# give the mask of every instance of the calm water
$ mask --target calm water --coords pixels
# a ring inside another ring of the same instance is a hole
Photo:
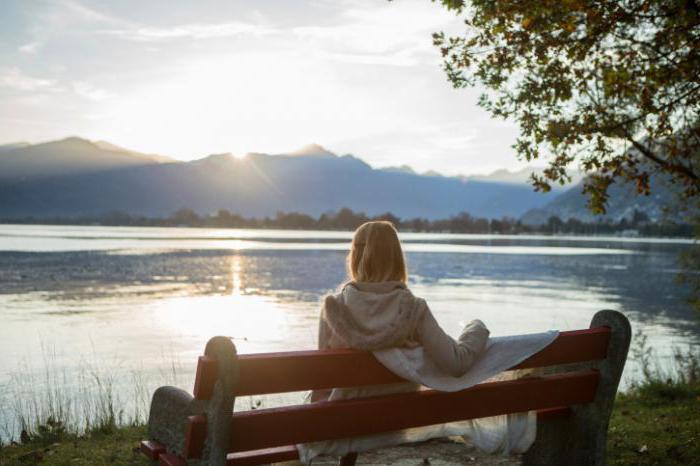
[[[131,410],[147,405],[147,395],[137,395],[166,382],[190,389],[196,357],[201,353],[208,338],[219,334],[233,337],[240,353],[314,348],[319,297],[332,290],[345,278],[344,261],[351,235],[343,232],[39,226],[0,225],[0,430],[13,431],[15,412],[23,408],[17,402],[48,386],[79,404],[91,395],[76,388],[88,379],[106,378]],[[661,363],[668,365],[673,347],[687,348],[700,342],[700,321],[685,300],[685,291],[675,283],[678,253],[689,246],[690,241],[652,239],[432,234],[402,234],[410,270],[410,288],[426,300],[441,324],[454,336],[469,319],[482,318],[495,335],[588,327],[592,315],[599,309],[617,309],[628,315],[635,330],[644,330]],[[634,377],[635,367],[630,365],[625,378]]]

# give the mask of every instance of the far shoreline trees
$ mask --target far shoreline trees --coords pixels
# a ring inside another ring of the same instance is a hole
[[[538,225],[525,224],[519,220],[508,217],[490,219],[475,217],[465,212],[443,219],[431,219],[420,218],[402,219],[389,212],[374,216],[344,208],[315,217],[299,212],[278,212],[274,217],[248,218],[223,209],[207,215],[201,215],[188,208],[182,208],[167,217],[145,217],[120,211],[110,212],[103,215],[75,217],[29,217],[0,219],[0,223],[29,224],[126,226],[230,228],[306,230],[352,231],[365,222],[371,220],[388,220],[404,232],[450,233],[513,235],[527,234],[566,235],[614,235],[660,237],[693,237],[693,226],[671,222],[652,222],[645,213],[636,210],[629,216],[616,221],[608,219],[595,222],[585,222],[572,218],[564,220],[556,216],[550,216],[545,223]]]

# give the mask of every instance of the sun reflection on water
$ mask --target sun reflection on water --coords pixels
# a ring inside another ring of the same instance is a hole
[[[240,255],[235,255],[232,260],[232,265],[231,269],[232,275],[232,295],[235,296],[241,295],[241,260]]]
[[[215,336],[221,335],[233,338],[239,352],[253,352],[260,351],[282,341],[288,318],[280,307],[271,299],[258,295],[229,295],[173,298],[161,301],[155,314],[156,318],[164,327],[164,332],[188,340],[196,340],[200,344],[194,343],[191,347],[203,350],[206,341]]]
[[[221,295],[193,296],[174,297],[156,302],[157,308],[154,313],[155,319],[165,327],[163,331],[194,343],[194,348],[203,348],[207,340],[218,335],[232,337],[239,353],[269,351],[271,346],[283,348],[290,328],[297,326],[294,321],[299,316],[289,312],[289,306],[280,302],[273,296],[258,294],[246,294],[244,262],[239,254],[231,257],[231,270],[230,293]]]

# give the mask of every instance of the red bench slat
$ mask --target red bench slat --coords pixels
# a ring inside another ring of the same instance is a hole
[[[238,355],[240,375],[234,391],[236,396],[256,395],[319,389],[395,383],[404,381],[383,367],[369,352],[353,350],[326,350]],[[610,335],[609,327],[563,332],[545,349],[512,368],[519,369],[605,359]],[[207,372],[209,365],[198,367],[197,373],[198,381],[201,373],[202,380],[209,380],[212,387],[214,379]],[[201,393],[211,393],[210,389],[200,388]],[[196,386],[205,387],[204,382],[196,382]]]
[[[559,407],[557,408],[552,408],[544,409],[537,411],[537,416],[539,420],[549,420],[567,417],[571,416],[573,413],[571,407]]]
[[[218,376],[218,365],[215,357],[209,356],[199,356],[198,361],[195,378],[195,383],[193,391],[194,398],[200,400],[206,400],[210,399],[213,393],[213,388]]]
[[[298,452],[296,446],[292,445],[288,446],[263,449],[227,454],[227,466],[254,466],[271,463],[287,461],[298,459]],[[160,454],[165,453],[165,447],[157,442],[151,441],[141,441],[141,451],[148,457],[153,460],[157,460]],[[570,416],[572,412],[571,408],[566,407],[539,410],[537,413],[538,419],[552,419]],[[191,435],[188,431],[188,436]]]
[[[580,372],[481,384],[460,392],[442,392],[431,390],[358,399],[316,403],[286,407],[239,412],[232,415],[231,452],[247,451],[307,442],[374,434],[407,428],[533,410],[565,406],[593,401],[599,378],[598,371],[590,370]]]
[[[272,448],[227,454],[227,466],[255,466],[277,462],[290,461],[298,459],[298,450],[294,444],[289,446]],[[537,412],[538,419],[552,419],[571,416],[572,412],[571,408],[566,407],[560,408],[553,408],[541,410]]]
[[[594,360],[601,360],[606,358],[610,336],[610,328],[605,327],[563,332],[548,346],[541,351],[533,355],[511,369],[520,369],[540,367],[562,364],[575,363]]]
[[[201,458],[206,440],[207,428],[207,420],[205,415],[194,415],[187,418],[183,456],[188,459],[193,458]]]
[[[235,396],[276,393],[315,389],[397,383],[406,381],[389,371],[375,359],[371,352],[341,349],[339,350],[292,352],[243,355],[239,356],[240,377],[234,391]]]
[[[227,454],[227,466],[255,466],[265,464],[295,460],[299,458],[298,451],[295,445],[280,447],[257,450]]]
[[[157,442],[148,440],[145,440],[140,443],[140,451],[146,455],[149,459],[153,460],[157,460],[162,453],[165,453],[166,449],[163,445]]]
[[[159,456],[159,466],[187,466],[187,462],[182,457],[172,454],[168,453],[164,453]]]

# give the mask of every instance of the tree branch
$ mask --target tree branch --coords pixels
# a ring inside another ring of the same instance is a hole
[[[700,176],[690,168],[682,164],[672,164],[655,155],[649,148],[633,138],[628,134],[626,138],[642,155],[668,171],[673,171],[681,173],[695,184],[700,184]]]

